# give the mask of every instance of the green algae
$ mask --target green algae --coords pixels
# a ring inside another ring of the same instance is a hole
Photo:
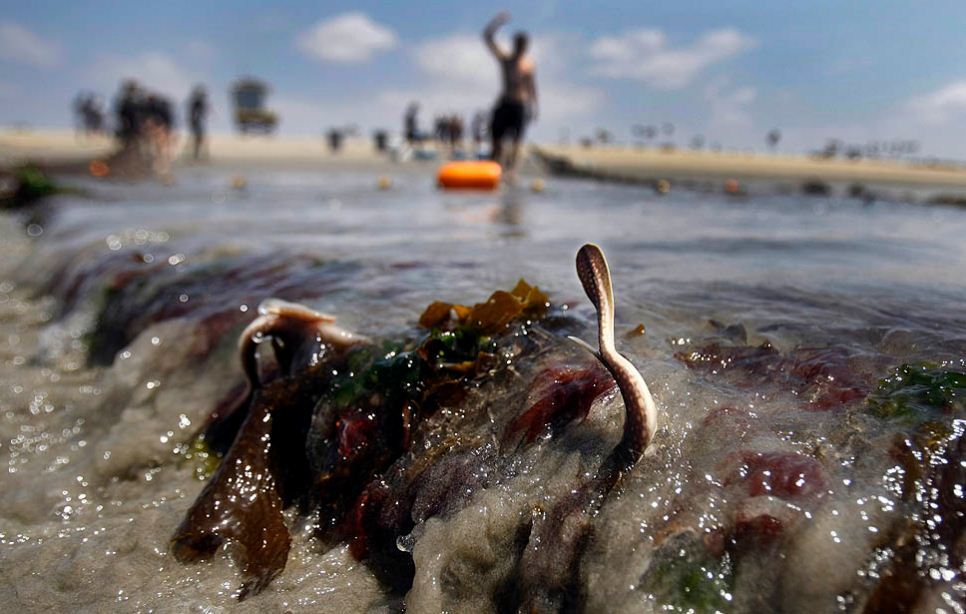
[[[880,418],[901,420],[912,423],[918,423],[934,420],[940,415],[946,414],[961,413],[966,409],[966,372],[926,362],[902,364],[892,375],[881,380],[876,390],[869,396],[867,403],[869,411]]]

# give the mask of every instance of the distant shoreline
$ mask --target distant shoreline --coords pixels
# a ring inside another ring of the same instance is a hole
[[[770,181],[803,183],[810,182],[905,186],[923,188],[957,188],[966,190],[966,165],[959,166],[897,160],[824,158],[799,155],[675,149],[670,151],[654,148],[552,146],[538,147],[534,150],[551,166],[557,165],[559,173],[618,180],[635,181],[666,179]]]
[[[719,184],[723,182],[784,184],[796,189],[830,185],[845,186],[846,190],[884,188],[922,191],[945,198],[966,201],[966,166],[894,160],[869,160],[824,159],[800,155],[603,146],[592,147],[532,145],[531,153],[544,164],[527,164],[524,173],[541,172],[545,166],[553,174],[646,184],[657,181]],[[388,153],[376,151],[372,139],[358,137],[346,138],[339,153],[333,153],[322,136],[309,137],[215,134],[210,137],[207,157],[201,164],[213,166],[246,166],[298,168],[359,168],[372,170],[426,167],[439,161],[395,162]],[[65,129],[0,129],[0,169],[30,162],[65,170],[83,171],[90,160],[107,158],[117,149],[114,140],[106,136],[84,136]],[[187,138],[182,132],[176,150],[177,165],[190,164]]]
[[[387,155],[376,152],[370,139],[346,138],[340,153],[332,153],[323,137],[301,137],[223,134],[212,134],[207,145],[207,155],[202,162],[215,165],[252,163],[257,164],[301,165],[319,163],[392,164]],[[93,159],[107,158],[117,151],[116,141],[111,137],[100,135],[88,136],[61,129],[0,130],[0,166],[8,167],[28,162],[57,166],[85,163]],[[193,162],[189,156],[189,141],[184,133],[180,133],[174,150],[177,163]]]

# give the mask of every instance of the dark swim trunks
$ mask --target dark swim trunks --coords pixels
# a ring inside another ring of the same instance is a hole
[[[494,140],[502,140],[506,135],[518,140],[522,140],[525,131],[526,117],[525,105],[521,102],[502,100],[494,109],[491,122],[491,135]]]

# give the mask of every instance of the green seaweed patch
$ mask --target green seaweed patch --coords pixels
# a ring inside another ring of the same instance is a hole
[[[55,194],[66,193],[80,193],[76,190],[67,189],[58,185],[45,173],[34,165],[26,165],[15,169],[12,173],[12,189],[5,192],[0,192],[0,209],[17,209],[27,207]]]
[[[547,310],[547,296],[522,280],[512,292],[496,292],[493,296],[511,296],[515,306],[480,324],[481,314],[491,313],[494,308],[490,301],[468,308],[438,301],[430,307],[420,322],[433,325],[415,338],[356,349],[348,356],[345,364],[329,383],[327,390],[317,403],[315,415],[326,416],[324,423],[333,424],[337,416],[363,411],[370,416],[381,416],[393,423],[397,414],[401,423],[403,448],[407,448],[412,433],[421,421],[443,407],[458,407],[479,375],[491,372],[502,360],[509,360],[518,349],[518,343],[508,335],[510,323],[517,321],[524,328]]]
[[[665,611],[718,612],[730,610],[733,591],[734,571],[731,556],[727,553],[719,558],[713,555],[698,542],[682,543],[683,537],[661,548],[653,566],[646,576],[645,587]]]
[[[482,333],[480,329],[470,326],[462,325],[453,330],[433,329],[428,337],[422,342],[417,351],[420,357],[437,370],[446,370],[457,373],[468,373],[474,371],[481,355],[493,355],[497,350],[497,342],[490,336]]]
[[[395,404],[411,400],[420,400],[443,384],[450,384],[482,371],[496,351],[496,340],[472,327],[462,326],[450,331],[435,328],[416,343],[387,343],[378,348],[363,348],[350,355],[343,373],[334,379],[325,400],[342,407],[356,404],[361,399],[375,394],[388,403]]]
[[[940,414],[962,413],[966,408],[966,372],[926,362],[904,364],[898,367],[894,374],[880,381],[877,390],[870,395],[867,402],[871,413],[881,418],[902,420],[917,423],[934,419]]]
[[[210,449],[204,438],[200,436],[187,443],[181,444],[175,448],[175,454],[181,457],[178,465],[190,464],[194,479],[201,481],[207,481],[218,468],[220,461],[220,456]]]
[[[545,315],[549,302],[547,295],[521,278],[512,291],[495,291],[488,300],[471,307],[440,301],[430,304],[420,318],[420,326],[431,329],[420,338],[407,342],[388,342],[377,348],[361,349],[350,356],[344,373],[333,382],[327,400],[338,405],[346,406],[374,393],[389,402],[418,401],[442,387],[459,382],[486,371],[494,364],[499,345],[494,334],[505,331],[511,322],[524,318],[537,319]]]

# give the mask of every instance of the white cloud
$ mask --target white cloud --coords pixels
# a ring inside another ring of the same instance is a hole
[[[398,42],[394,32],[388,28],[371,20],[366,14],[359,12],[349,12],[321,21],[297,37],[296,44],[301,51],[310,57],[321,61],[339,63],[356,63],[368,61],[374,54],[394,48]]]
[[[711,110],[711,126],[726,127],[749,127],[753,124],[748,108],[757,99],[757,92],[755,88],[746,86],[729,89],[726,82],[719,81],[710,85],[706,88],[705,95]]]
[[[916,97],[909,101],[906,106],[911,111],[915,118],[929,124],[939,124],[944,123],[956,116],[966,116],[966,80],[962,80],[951,83],[940,89],[922,96]]]
[[[201,75],[178,64],[173,58],[162,52],[153,51],[130,56],[109,55],[97,57],[88,70],[87,78],[100,88],[109,91],[116,89],[122,80],[133,79],[146,88],[179,101],[185,98],[194,84],[205,81]]]
[[[498,82],[499,77],[497,64],[486,49],[479,35],[454,34],[446,37],[428,40],[416,46],[413,53],[417,66],[426,74],[437,78],[489,86]]]
[[[0,59],[21,63],[40,68],[50,68],[58,65],[61,59],[61,50],[58,45],[41,37],[17,23],[10,21],[1,21],[0,26]]]
[[[755,45],[754,40],[734,29],[727,28],[707,32],[690,45],[673,48],[669,46],[666,35],[659,29],[641,29],[630,31],[618,36],[601,37],[592,42],[589,51],[590,56],[598,62],[593,68],[594,74],[614,78],[636,79],[658,89],[674,90],[685,87],[707,68],[730,58]]]

